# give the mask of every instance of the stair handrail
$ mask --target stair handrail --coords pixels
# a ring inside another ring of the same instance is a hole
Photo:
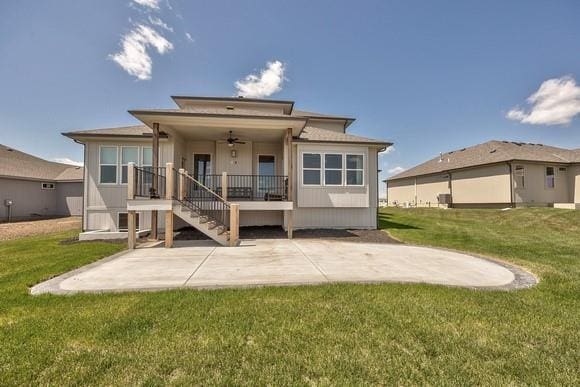
[[[214,191],[200,182],[196,179],[187,173],[182,173],[179,171],[177,171],[178,174],[182,174],[184,177],[188,178],[201,187],[210,193],[229,206],[230,202],[229,202],[219,195]]]

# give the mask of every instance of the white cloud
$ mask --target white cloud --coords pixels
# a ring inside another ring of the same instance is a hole
[[[576,85],[575,79],[569,76],[565,76],[560,78],[551,79],[544,81],[536,92],[527,98],[527,104],[531,106],[526,110],[519,107],[512,108],[505,116],[509,119],[535,125],[558,125],[569,124],[576,115],[580,114],[580,86]]]
[[[141,6],[156,10],[160,8],[159,3],[161,2],[158,0],[133,0],[135,3]]]
[[[141,80],[146,80],[151,79],[152,65],[152,60],[148,50],[151,46],[161,55],[173,49],[173,44],[149,26],[138,24],[128,33],[124,35],[121,42],[122,48],[120,52],[108,56],[118,64],[128,73]]]
[[[149,16],[148,19],[149,21],[152,25],[160,27],[168,31],[172,32],[174,31],[173,28],[168,25],[160,19],[161,18]]]
[[[261,70],[259,75],[253,74],[247,75],[243,80],[235,81],[235,86],[237,89],[237,95],[240,96],[252,98],[261,98],[269,96],[281,90],[284,79],[285,65],[281,62],[277,60],[272,62],[268,62],[265,69]]]
[[[392,175],[398,174],[406,170],[404,168],[400,166],[396,166],[396,167],[391,168],[387,170],[389,176]]]
[[[188,41],[193,43],[194,41],[194,40],[190,33],[186,32],[185,34],[186,38]]]
[[[69,158],[53,158],[52,161],[59,163],[72,165],[73,166],[80,166],[82,167],[84,165],[83,162],[73,160]]]

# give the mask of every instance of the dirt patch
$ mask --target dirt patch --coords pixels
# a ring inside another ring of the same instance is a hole
[[[347,230],[325,229],[310,229],[306,230],[295,230],[292,236],[296,239],[314,239],[337,240],[346,242],[365,243],[377,243],[400,244],[402,243],[390,237],[386,232],[379,230]],[[264,226],[260,227],[240,227],[240,239],[282,239],[287,238],[287,234],[280,226]],[[192,228],[186,228],[179,230],[179,234],[175,236],[174,240],[204,240],[209,238],[197,230]]]
[[[0,240],[11,240],[29,236],[41,235],[72,230],[81,230],[81,217],[66,217],[62,218],[18,222],[10,223],[0,223]]]

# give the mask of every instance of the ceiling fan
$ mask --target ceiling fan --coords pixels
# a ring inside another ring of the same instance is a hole
[[[245,142],[241,141],[239,141],[239,138],[234,138],[233,135],[232,131],[229,131],[229,134],[227,139],[226,140],[228,144],[229,147],[233,147],[235,143],[240,144],[245,144]]]

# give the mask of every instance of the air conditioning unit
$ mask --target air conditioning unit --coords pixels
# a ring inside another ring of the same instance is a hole
[[[443,194],[440,194],[437,196],[439,205],[440,204],[451,204],[451,194],[447,193]]]

